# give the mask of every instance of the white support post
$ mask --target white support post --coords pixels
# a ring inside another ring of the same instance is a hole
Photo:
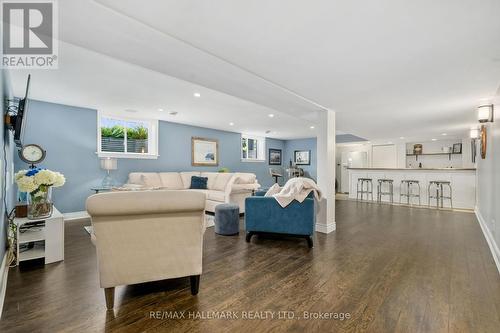
[[[335,125],[335,112],[331,110],[324,110],[319,113],[319,117],[317,137],[317,177],[318,185],[322,191],[323,195],[323,199],[319,204],[319,208],[317,214],[316,231],[324,233],[331,233],[336,229],[335,216],[335,148],[336,143],[335,138],[336,134]]]

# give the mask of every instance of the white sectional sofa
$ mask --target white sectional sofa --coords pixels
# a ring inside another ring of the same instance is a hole
[[[244,213],[245,205],[245,198],[251,196],[253,191],[260,187],[257,181],[255,174],[249,173],[228,173],[206,172],[134,172],[129,174],[128,181],[126,185],[141,186],[145,188],[151,188],[167,190],[178,190],[195,191],[204,193],[206,197],[205,211],[215,212],[215,206],[222,203],[233,203],[239,205],[240,213]],[[208,177],[207,189],[190,189],[191,181],[191,176]]]

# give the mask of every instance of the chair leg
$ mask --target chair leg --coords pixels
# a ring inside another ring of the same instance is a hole
[[[251,238],[254,234],[253,232],[248,232],[247,231],[246,236],[245,238],[246,242],[250,242]]]
[[[308,245],[309,248],[312,248],[313,246],[313,241],[312,236],[308,236],[304,237],[306,238]]]
[[[191,292],[192,295],[197,295],[199,290],[200,279],[200,275],[192,275],[194,276],[190,276],[190,280]]]
[[[115,287],[109,287],[111,288],[106,288],[104,289],[106,304],[106,306],[108,310],[112,310],[114,307],[114,299]]]

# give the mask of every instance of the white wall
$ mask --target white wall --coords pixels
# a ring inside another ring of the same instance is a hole
[[[451,140],[440,140],[436,141],[420,142],[423,146],[423,153],[439,153],[443,152],[443,147],[451,147],[456,143],[462,143],[462,155],[451,155],[451,160],[449,155],[426,155],[418,156],[417,160],[415,156],[406,156],[406,168],[418,168],[420,162],[422,163],[422,167],[427,168],[448,168],[446,167],[460,168],[464,167],[464,161],[468,161],[471,160],[470,151],[470,141],[459,139],[453,139]],[[413,153],[413,147],[416,142],[406,143],[406,153]]]
[[[497,266],[500,272],[500,206],[499,202],[500,198],[500,104],[497,100],[495,107],[495,122],[487,125],[488,130],[487,153],[484,161],[479,155],[477,158],[477,207],[476,211],[487,240],[497,261]],[[480,153],[478,148],[478,156]]]

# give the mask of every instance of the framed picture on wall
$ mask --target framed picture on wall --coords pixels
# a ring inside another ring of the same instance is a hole
[[[299,150],[298,151],[294,151],[294,160],[296,165],[310,165],[311,150]]]
[[[195,137],[192,137],[192,166],[218,166],[218,140]]]
[[[282,163],[282,150],[280,149],[269,149],[268,160],[269,165],[281,165]]]
[[[455,154],[461,154],[462,152],[462,143],[457,143],[453,144],[453,151],[451,151]]]

